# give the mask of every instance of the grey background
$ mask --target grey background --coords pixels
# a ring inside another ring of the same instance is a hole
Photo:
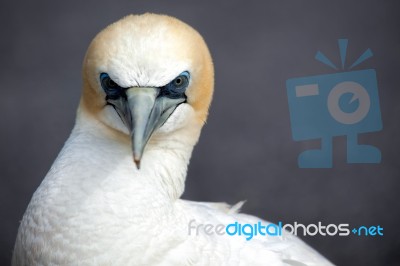
[[[1,170],[0,187],[0,266],[9,264],[18,224],[33,192],[40,183],[72,129],[81,88],[81,62],[90,40],[105,26],[130,13],[156,12],[175,16],[196,28],[205,38],[213,55],[216,71],[216,90],[210,117],[192,159],[188,176],[185,198],[204,201],[225,201],[233,203],[247,198],[244,211],[274,222],[329,223],[348,223],[352,225],[381,225],[384,229],[384,237],[304,237],[306,241],[338,265],[399,265],[400,256],[399,203],[398,191],[400,187],[399,142],[400,50],[399,17],[400,7],[397,1],[117,1],[3,1],[1,6],[0,71]],[[375,55],[355,69],[375,68],[377,72],[383,125],[383,131],[361,135],[361,142],[376,145],[382,152],[382,164],[345,164],[345,137],[334,138],[334,167],[330,169],[298,169],[296,156],[302,151],[319,145],[318,141],[294,142],[291,137],[285,82],[289,78],[332,73],[336,72],[313,59],[316,51],[321,50],[338,65],[339,61],[338,38],[349,38],[348,62],[352,62],[368,47]]]

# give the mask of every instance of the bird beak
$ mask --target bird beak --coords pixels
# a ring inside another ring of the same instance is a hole
[[[160,88],[148,87],[149,88],[139,87],[133,87],[126,90],[126,99],[121,98],[112,102],[111,102],[125,124],[129,128],[132,143],[133,159],[138,169],[140,169],[140,163],[146,145],[155,130],[162,126],[178,105],[184,102],[186,98],[179,98],[175,99],[160,95]]]

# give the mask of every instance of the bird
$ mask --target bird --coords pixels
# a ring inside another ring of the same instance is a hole
[[[268,225],[275,225],[257,217],[241,213],[239,209],[244,202],[231,206],[225,203],[209,202],[198,202],[181,199],[192,151],[200,136],[201,130],[207,119],[214,89],[214,67],[210,51],[202,36],[192,27],[176,18],[161,14],[145,13],[137,15],[129,15],[113,23],[97,34],[90,44],[83,60],[82,75],[82,92],[76,115],[76,121],[71,133],[47,174],[33,195],[20,223],[13,252],[12,265],[214,265],[290,265],[294,266],[333,265],[330,261],[294,235],[284,232],[278,236],[255,236],[250,240],[238,235],[231,235],[220,229],[228,225],[264,223]],[[212,234],[210,227],[221,227]]]

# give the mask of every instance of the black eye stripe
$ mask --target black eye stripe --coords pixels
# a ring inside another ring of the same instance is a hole
[[[113,88],[118,86],[111,78],[107,78],[106,80],[106,84],[108,87],[112,87]]]
[[[104,73],[103,72],[100,76],[100,81],[101,85],[107,96],[106,95],[106,100],[110,100],[109,99],[114,100],[119,98],[120,97],[125,95],[125,92],[123,88],[119,86],[116,82],[111,79],[108,74]]]
[[[159,97],[163,96],[176,99],[179,98],[186,98],[185,92],[189,84],[190,80],[190,75],[188,71],[183,72],[169,83],[166,85],[160,88],[160,92]],[[100,82],[103,89],[106,94],[106,100],[115,100],[121,97],[125,97],[126,99],[125,89],[120,86],[114,81],[111,79],[107,73],[100,73]]]
[[[171,98],[186,98],[185,94],[184,94],[189,84],[190,76],[189,72],[185,71],[178,76],[168,84],[161,88],[160,96],[165,96]]]

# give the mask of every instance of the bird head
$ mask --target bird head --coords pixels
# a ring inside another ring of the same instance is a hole
[[[201,129],[207,117],[209,107],[212,97],[214,81],[214,73],[212,61],[208,48],[200,34],[188,25],[174,18],[164,15],[144,14],[142,15],[130,15],[112,24],[99,33],[90,44],[83,63],[83,93],[79,109],[95,117],[110,129],[129,137],[132,147],[133,159],[138,169],[148,141],[155,135],[173,136],[178,131],[191,131],[194,139],[193,146],[198,138]]]

